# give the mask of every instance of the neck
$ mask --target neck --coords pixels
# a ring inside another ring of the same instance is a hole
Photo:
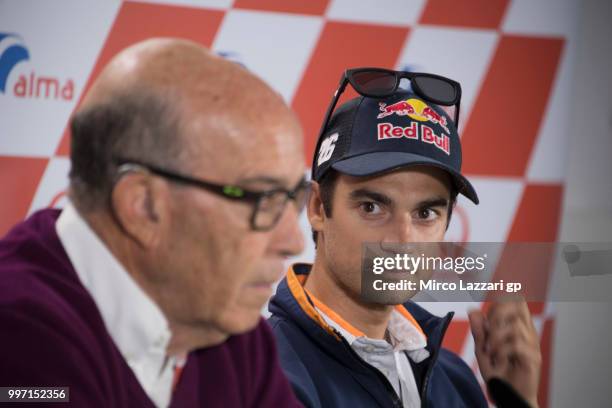
[[[393,308],[393,306],[385,305],[363,303],[360,299],[360,294],[339,284],[323,263],[317,261],[317,257],[304,286],[309,292],[349,323],[368,337],[374,339],[384,339],[385,335]]]
[[[222,343],[229,338],[227,334],[216,330],[212,327],[200,327],[194,328],[190,326],[170,322],[170,329],[172,336],[167,348],[167,354],[171,356],[178,356],[187,354],[192,351],[202,348],[211,347]]]
[[[171,282],[161,282],[157,285],[151,281],[143,271],[151,270],[150,262],[144,262],[141,254],[141,248],[124,234],[116,227],[113,219],[105,214],[88,214],[82,216],[104,243],[109,250],[144,293],[158,306],[166,319],[171,333],[171,337],[166,353],[171,356],[185,355],[194,350],[219,344],[226,340],[228,335],[216,329],[211,325],[200,324],[196,325],[183,323],[176,316],[181,317],[180,310],[176,311],[176,295],[170,290],[166,290]]]

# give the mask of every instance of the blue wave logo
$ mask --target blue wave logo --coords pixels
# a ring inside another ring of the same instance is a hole
[[[246,65],[243,61],[243,59],[241,55],[237,52],[231,51],[221,50],[216,53],[221,57],[236,63],[246,69],[248,69]]]
[[[12,70],[19,62],[29,60],[30,56],[27,48],[20,44],[21,38],[14,34],[4,33],[0,33],[0,50],[4,49],[0,55],[0,92],[5,93],[6,83],[9,75]]]

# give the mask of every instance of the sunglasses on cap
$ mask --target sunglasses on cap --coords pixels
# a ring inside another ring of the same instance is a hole
[[[437,105],[455,108],[453,114],[455,127],[458,126],[460,102],[461,98],[461,87],[459,83],[451,79],[438,75],[426,73],[417,73],[370,67],[348,69],[342,74],[339,85],[326,112],[317,140],[317,145],[315,151],[318,151],[318,145],[340,97],[349,82],[356,92],[365,97],[380,98],[391,96],[398,90],[401,81],[404,77],[409,80],[413,92],[424,100]]]

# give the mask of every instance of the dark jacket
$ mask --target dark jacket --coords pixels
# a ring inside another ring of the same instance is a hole
[[[340,335],[322,322],[302,287],[299,276],[307,275],[310,270],[310,265],[298,264],[293,267],[279,285],[276,294],[270,301],[269,310],[272,314],[269,320],[276,336],[282,365],[299,399],[309,408],[403,407],[401,401],[384,375],[360,358]],[[427,337],[427,349],[431,356],[417,364],[410,360],[424,407],[488,407],[480,386],[472,371],[460,357],[440,345],[453,315],[452,311],[442,318],[434,316],[416,304],[409,301],[403,305],[418,323]]]
[[[83,407],[154,407],[153,403],[142,388],[107,331],[94,301],[80,281],[55,231],[55,222],[59,215],[58,210],[45,210],[35,214],[14,228],[0,242],[0,386],[69,387],[70,403],[60,406]],[[172,397],[171,407],[269,407],[274,408],[300,406],[279,365],[273,334],[263,319],[254,330],[241,335],[233,336],[220,345],[191,352]]]

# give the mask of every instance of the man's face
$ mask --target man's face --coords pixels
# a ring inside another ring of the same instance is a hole
[[[333,279],[351,298],[358,299],[360,292],[362,249],[362,243],[376,243],[387,244],[442,241],[446,229],[450,196],[450,180],[446,172],[434,167],[418,166],[400,170],[377,177],[361,178],[339,175],[332,198],[332,217],[323,216],[318,240],[317,257],[321,257]]]
[[[289,201],[275,227],[268,231],[252,231],[250,221],[254,204],[247,202],[233,201],[193,187],[175,186],[171,189],[173,215],[164,256],[170,260],[174,290],[177,294],[174,319],[187,326],[211,325],[219,332],[227,334],[242,333],[254,327],[260,318],[261,308],[270,296],[273,283],[279,279],[284,270],[284,260],[289,256],[297,254],[303,250],[303,235],[298,224],[298,213],[293,201]],[[263,191],[281,187],[290,190],[296,186],[304,174],[304,162],[300,129],[292,116],[282,110],[278,115],[253,117],[246,121],[233,115],[210,115],[194,118],[185,129],[186,141],[191,152],[188,167],[191,175],[214,183],[236,185],[252,191]]]

